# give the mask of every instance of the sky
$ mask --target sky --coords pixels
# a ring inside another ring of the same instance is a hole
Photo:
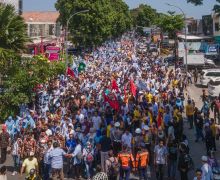
[[[204,2],[202,6],[194,6],[191,4],[187,4],[186,1],[188,0],[125,0],[125,2],[130,6],[128,7],[133,8],[138,7],[139,4],[147,4],[151,6],[156,9],[157,9],[158,12],[162,12],[164,13],[170,10],[172,11],[176,11],[177,13],[181,13],[179,10],[173,7],[169,7],[169,6],[164,3],[167,3],[172,4],[181,7],[187,16],[188,17],[193,17],[199,19],[201,19],[202,15],[206,15],[211,14],[211,11],[216,1],[217,0],[204,0]],[[56,0],[23,0],[23,5],[24,11],[35,11],[35,10],[39,11],[43,11],[47,10],[51,11],[55,11],[54,2],[55,4]]]

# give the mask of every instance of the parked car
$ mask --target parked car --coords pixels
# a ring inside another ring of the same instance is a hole
[[[211,78],[211,79],[208,84],[208,91],[209,95],[213,97],[218,96],[219,96],[220,92],[220,77],[216,77],[218,78]]]
[[[202,86],[207,86],[209,82],[211,79],[212,78],[220,77],[220,69],[204,69],[206,70],[202,70],[201,75],[201,77],[200,82]]]

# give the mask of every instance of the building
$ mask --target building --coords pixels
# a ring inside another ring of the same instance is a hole
[[[45,52],[48,46],[55,46],[60,47],[63,45],[64,39],[64,34],[62,33],[60,24],[57,20],[59,16],[59,12],[48,11],[44,11],[42,12],[38,11],[34,11],[32,12],[23,12],[22,16],[27,26],[27,33],[30,38],[31,38],[31,42],[29,44],[28,42],[28,47],[29,53],[34,54]]]
[[[212,15],[213,25],[213,36],[215,37],[215,41],[218,43],[220,43],[220,14],[216,13],[213,13]]]
[[[23,8],[23,1],[21,0],[0,0],[0,3],[9,4],[10,4],[14,6],[16,11],[18,14],[22,14]]]
[[[191,17],[192,18],[186,18],[185,22],[187,26],[187,34],[194,35],[199,35],[203,34],[202,24],[202,20],[198,19],[195,19]]]
[[[202,16],[202,22],[203,30],[203,34],[206,36],[212,36],[213,34],[213,22],[212,15],[206,15]]]
[[[44,37],[45,38],[54,38],[60,36],[61,28],[60,24],[57,21],[59,14],[58,12],[48,11],[44,12],[40,12],[36,11],[37,12],[25,12],[21,15],[24,19],[27,26],[27,33],[29,37],[34,38]]]

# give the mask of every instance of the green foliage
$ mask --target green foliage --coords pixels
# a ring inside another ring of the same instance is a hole
[[[128,29],[130,28],[131,22],[131,18],[128,7],[122,0],[92,0],[94,1],[88,0],[75,0],[74,3],[70,0],[58,0],[56,4],[56,9],[60,12],[60,16],[59,20],[62,25],[66,26],[66,24],[71,15],[82,10],[89,10],[89,12],[77,14],[70,19],[69,28],[70,31],[73,36],[73,40],[75,44],[82,45],[87,46],[87,47],[91,46],[95,46],[100,44],[104,41],[111,37],[115,36],[120,35]]]
[[[187,0],[188,3],[191,3],[197,6],[198,5],[202,5],[203,4],[203,0]],[[219,4],[215,4],[213,8],[213,11],[217,13],[220,13],[220,5]],[[220,3],[220,0],[216,0],[217,3]]]
[[[134,25],[137,26],[148,27],[155,24],[157,17],[158,19],[158,15],[157,11],[150,6],[149,5],[141,4],[138,8],[132,9],[131,12],[133,20]]]
[[[16,52],[18,52],[24,49],[25,47],[25,41],[26,43],[28,39],[26,33],[26,27],[24,21],[21,16],[17,15],[13,6],[0,4],[0,48],[13,50]]]
[[[188,3],[191,3],[197,6],[198,5],[202,5],[203,4],[203,0],[187,0]]]
[[[25,58],[21,59],[17,58],[9,69],[8,74],[6,78],[4,78],[4,82],[3,86],[4,92],[0,94],[0,118],[5,119],[9,115],[17,114],[19,106],[23,103],[25,104],[29,103],[33,100],[34,96],[34,92],[33,90],[38,84],[42,84],[47,82],[55,77],[60,74],[65,73],[65,63],[60,61],[56,62],[50,62],[45,58],[41,56],[37,56],[32,58]]]
[[[184,26],[184,19],[182,15],[175,15],[175,12],[168,12],[168,14],[161,14],[159,19],[158,17],[158,21],[157,23],[158,27],[160,27],[163,32],[167,32],[168,33],[170,37],[174,37],[176,36],[176,32],[182,30]]]

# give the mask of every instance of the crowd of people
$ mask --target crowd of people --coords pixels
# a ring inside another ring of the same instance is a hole
[[[216,119],[210,119],[209,111],[217,107],[218,99],[212,102],[212,108],[209,107],[207,97],[203,94],[203,109],[198,108],[190,94],[186,96],[184,92],[188,84],[192,82],[192,74],[182,72],[180,68],[170,69],[157,54],[147,52],[137,53],[137,50],[143,39],[132,32],[124,34],[121,39],[107,42],[90,53],[83,54],[82,58],[86,66],[83,71],[78,72],[70,66],[67,73],[38,86],[36,92],[35,100],[26,107],[22,105],[20,114],[14,117],[9,117],[5,122],[0,137],[1,159],[2,165],[6,160],[6,155],[10,150],[14,163],[14,171],[11,175],[24,174],[27,180],[35,180],[62,179],[66,176],[76,179],[116,180],[118,176],[120,180],[127,180],[131,179],[131,174],[145,180],[156,175],[156,179],[161,180],[166,176],[171,180],[177,179],[177,171],[179,171],[181,180],[187,180],[189,171],[193,168],[193,162],[191,157],[187,137],[184,133],[184,121],[186,117],[190,129],[196,128],[196,135],[195,142],[201,140],[205,142],[207,150],[207,155],[202,157],[203,167],[197,170],[195,180],[210,180],[212,174],[211,167],[208,163],[211,156],[209,152],[216,151],[215,139],[217,134]]]

